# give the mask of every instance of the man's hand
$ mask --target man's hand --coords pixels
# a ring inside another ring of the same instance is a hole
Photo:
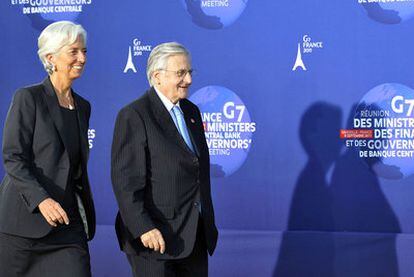
[[[48,198],[44,200],[38,205],[38,207],[41,213],[46,220],[51,226],[56,227],[57,227],[57,221],[61,224],[65,223],[67,225],[69,224],[69,220],[67,215],[65,211],[63,209],[60,204],[51,198]]]
[[[163,255],[165,251],[165,242],[161,233],[158,229],[155,228],[145,233],[140,237],[141,241],[145,247],[152,249],[155,251],[159,251]]]

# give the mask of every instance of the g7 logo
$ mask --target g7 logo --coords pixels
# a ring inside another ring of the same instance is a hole
[[[235,105],[235,103],[233,102],[226,102],[223,107],[223,112],[224,116],[228,119],[234,119],[236,115],[235,115],[237,111],[238,113],[237,121],[240,122],[241,122],[245,110],[245,106],[243,105]]]
[[[402,96],[397,95],[399,96],[394,96],[391,101],[391,107],[394,112],[399,114],[404,113],[404,112],[407,108],[407,110],[406,116],[411,116],[414,108],[414,99],[406,99]]]

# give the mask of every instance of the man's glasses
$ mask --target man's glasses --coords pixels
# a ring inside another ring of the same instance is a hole
[[[164,69],[159,69],[159,70],[171,72],[175,73],[175,75],[179,78],[184,78],[188,73],[192,78],[194,71],[194,69],[187,69],[189,70],[183,69],[176,71]]]

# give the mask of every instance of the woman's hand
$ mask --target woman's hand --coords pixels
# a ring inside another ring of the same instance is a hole
[[[60,204],[51,198],[46,198],[48,199],[43,200],[38,206],[41,213],[46,220],[51,226],[56,227],[57,227],[57,221],[61,224],[65,223],[67,225],[69,224],[69,220],[67,215],[65,211],[63,209]]]

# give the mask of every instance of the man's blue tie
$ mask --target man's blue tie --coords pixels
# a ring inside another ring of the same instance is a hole
[[[175,116],[178,129],[182,137],[193,153],[194,151],[194,150],[188,131],[185,121],[183,113],[179,106],[175,105],[173,108],[173,111]]]

